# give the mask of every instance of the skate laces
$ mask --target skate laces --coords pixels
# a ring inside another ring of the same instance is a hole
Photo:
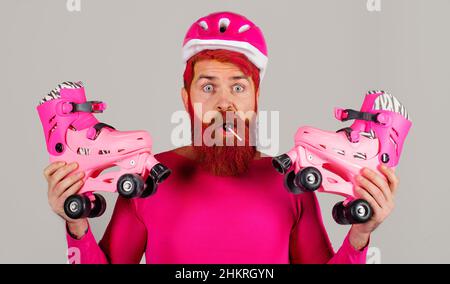
[[[81,81],[77,82],[73,82],[67,81],[60,84],[55,88],[52,90],[44,97],[40,100],[39,105],[51,100],[58,99],[62,96],[60,96],[60,91],[63,89],[77,89],[85,87]]]

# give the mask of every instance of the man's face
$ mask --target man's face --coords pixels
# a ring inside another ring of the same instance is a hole
[[[255,91],[255,86],[252,78],[247,76],[236,66],[230,63],[225,63],[214,60],[203,60],[195,64],[194,69],[194,74],[189,93],[183,88],[182,93],[183,101],[187,110],[189,111],[189,95],[192,109],[194,109],[194,113],[192,118],[202,123],[202,132],[204,132],[206,127],[212,127],[217,117],[221,117],[224,123],[229,116],[236,115],[238,119],[232,120],[235,132],[242,133],[237,127],[244,124],[237,121],[245,122],[245,133],[241,137],[247,145],[239,146],[235,143],[231,146],[223,144],[219,146],[197,148],[197,151],[203,155],[208,164],[218,163],[217,170],[225,169],[225,175],[234,175],[246,170],[248,161],[252,159],[255,152],[255,147],[249,147],[249,122],[255,118],[256,112],[256,101],[259,95]],[[219,135],[224,135],[223,139],[235,139],[234,135],[230,132],[224,131],[218,131]],[[245,160],[245,165],[233,165],[232,159],[240,158],[240,160]],[[196,105],[201,105],[201,113],[195,113]],[[227,159],[230,159],[229,170],[226,170],[225,164]]]
[[[241,111],[245,113],[249,111],[255,111],[255,87],[251,77],[245,76],[241,70],[236,66],[230,63],[224,63],[213,60],[204,60],[195,64],[194,69],[194,75],[190,90],[191,100],[191,104],[202,103],[203,112],[214,111],[214,110],[223,112],[228,111]]]
[[[203,60],[195,64],[194,69],[194,74],[188,96],[187,90],[183,89],[183,99],[186,109],[189,110],[189,101],[188,97],[190,94],[191,105],[193,109],[196,104],[201,106],[201,113],[195,112],[193,118],[205,125],[210,125],[215,116],[214,113],[220,113],[224,114],[228,112],[237,116],[242,121],[251,121],[256,114],[256,104],[255,99],[258,95],[255,91],[255,86],[251,77],[245,76],[243,72],[236,66],[230,63],[224,63],[214,60]],[[228,137],[232,133],[225,133]],[[235,127],[237,131],[237,125]]]

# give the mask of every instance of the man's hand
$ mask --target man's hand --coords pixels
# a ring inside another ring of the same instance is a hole
[[[364,168],[361,175],[356,176],[356,185],[355,190],[358,198],[366,200],[372,208],[373,212],[373,216],[368,222],[361,224],[353,224],[350,232],[349,239],[354,248],[361,249],[366,246],[371,232],[372,232],[390,215],[393,210],[395,205],[394,200],[396,191],[398,187],[399,180],[395,174],[394,169],[382,165],[379,167],[380,172],[384,174],[387,180],[386,180],[378,173],[368,168]]]
[[[66,221],[70,232],[77,237],[81,237],[87,229],[88,224],[86,219],[81,219],[75,220],[68,217],[64,211],[64,202],[69,196],[77,193],[83,185],[84,172],[81,172],[68,176],[72,172],[77,169],[78,165],[75,163],[67,164],[64,162],[54,162],[45,168],[43,174],[48,183],[48,201],[50,206],[54,212]]]

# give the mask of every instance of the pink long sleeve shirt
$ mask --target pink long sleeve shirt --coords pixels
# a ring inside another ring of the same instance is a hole
[[[66,236],[69,248],[78,247],[81,263],[139,263],[145,252],[146,263],[221,264],[245,264],[330,263],[349,263],[360,264],[365,263],[368,245],[361,250],[356,250],[350,243],[347,235],[338,251],[334,252],[323,224],[319,206],[315,193],[308,193],[296,195],[290,193],[283,187],[283,176],[276,172],[271,165],[271,158],[267,157],[252,161],[250,171],[242,177],[220,177],[211,175],[199,168],[196,162],[174,152],[170,151],[156,155],[157,159],[172,170],[171,176],[160,185],[156,194],[144,199],[130,199],[118,198],[111,220],[101,241],[97,243],[90,229],[79,241],[68,234]]]

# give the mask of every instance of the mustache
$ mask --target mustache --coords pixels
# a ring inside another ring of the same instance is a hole
[[[192,112],[191,119],[191,136],[194,146],[206,146],[210,148],[214,148],[224,146],[231,147],[231,146],[241,148],[256,145],[257,137],[257,116],[240,111],[220,111],[216,110],[207,112],[203,115],[196,115]]]
[[[239,126],[244,125],[245,128],[249,128],[250,122],[249,118],[244,118],[244,119],[235,113],[235,112],[228,111],[226,112],[218,112],[208,121],[210,122],[202,122],[203,127],[206,128],[211,126],[215,124],[221,125],[224,129],[231,127],[235,129]]]

